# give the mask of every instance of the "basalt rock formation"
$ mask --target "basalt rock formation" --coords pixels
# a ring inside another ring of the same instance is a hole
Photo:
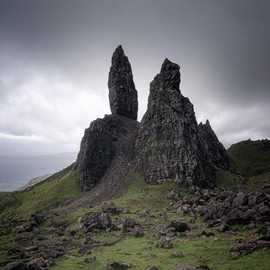
[[[214,172],[212,167],[207,158],[207,155],[199,137],[199,130],[192,104],[188,99],[182,95],[179,88],[180,78],[179,66],[165,58],[160,72],[150,84],[150,94],[148,100],[148,107],[140,126],[136,143],[136,150],[139,167],[143,172],[146,181],[150,183],[155,183],[164,181],[167,179],[175,179],[179,182],[191,185],[208,186],[214,182]]]
[[[125,55],[121,45],[115,51],[112,57],[112,64],[109,76],[109,96],[112,114],[106,116],[102,119],[98,119],[92,122],[89,128],[85,130],[81,143],[80,151],[76,162],[80,173],[80,184],[82,192],[92,189],[102,178],[111,179],[120,178],[127,173],[129,162],[133,157],[135,137],[137,133],[138,123],[136,120],[138,107],[137,94],[134,83],[130,64],[128,59]]]
[[[203,145],[207,154],[209,161],[215,166],[222,169],[227,170],[230,168],[230,160],[225,148],[224,147],[220,142],[218,139],[211,126],[209,120],[207,120],[205,124],[201,123],[199,125],[199,133],[202,145]]]
[[[136,121],[138,108],[137,93],[133,80],[131,65],[121,46],[118,46],[112,57],[112,65],[110,70],[108,83],[109,91],[109,97],[112,114],[92,122],[89,128],[85,132],[76,164],[80,174],[81,187],[83,191],[92,189],[99,181],[114,188],[121,183],[121,179],[127,174],[131,167],[144,175],[145,181],[154,184],[170,179],[175,179],[180,183],[205,187],[214,185],[215,175],[215,167],[227,168],[228,166],[224,148],[218,140],[210,126],[198,125],[195,116],[193,106],[189,99],[183,96],[179,88],[180,82],[180,75],[179,66],[166,59],[162,65],[160,72],[150,84],[150,92],[148,102],[148,108],[140,124]]]
[[[132,119],[137,120],[138,104],[137,93],[133,79],[132,71],[130,63],[121,46],[118,46],[114,52],[112,58],[112,64],[110,69],[108,82],[109,92],[109,98],[112,114],[116,114],[125,116]]]
[[[82,140],[80,150],[77,161],[80,173],[80,183],[82,192],[92,189],[109,170],[112,170],[114,160],[123,160],[122,169],[128,164],[133,157],[134,140],[134,136],[136,133],[138,123],[135,121],[126,117],[112,114],[113,115],[107,115],[102,119],[98,119],[92,122],[89,128],[85,130],[85,133]],[[116,174],[119,172],[115,171],[113,172]]]

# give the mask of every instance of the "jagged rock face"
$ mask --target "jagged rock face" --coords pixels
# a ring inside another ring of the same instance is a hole
[[[150,94],[148,100],[148,108],[142,120],[138,134],[136,145],[137,161],[139,168],[144,172],[145,180],[149,183],[155,183],[169,179],[175,178],[181,183],[193,184],[201,186],[206,186],[211,185],[214,175],[212,166],[208,163],[206,154],[200,142],[197,122],[194,113],[193,106],[187,97],[183,97],[179,89],[180,77],[179,66],[166,59],[163,64],[160,72],[150,84]]]
[[[200,123],[199,126],[199,131],[201,142],[204,147],[209,159],[212,164],[219,168],[225,169],[225,170],[229,169],[230,165],[230,160],[226,150],[222,144],[221,144],[211,126],[208,120],[207,120],[205,124]]]
[[[117,114],[122,115],[135,120],[137,119],[138,106],[137,93],[133,79],[132,71],[130,63],[121,46],[118,46],[112,56],[112,63],[109,74],[108,86],[109,88],[109,98],[112,114]]]
[[[100,193],[115,190],[121,185],[121,180],[127,175],[134,163],[138,169],[143,172],[146,182],[151,183],[157,183],[169,179],[175,179],[180,183],[204,187],[213,185],[215,176],[214,167],[218,166],[226,169],[229,166],[225,149],[220,143],[210,126],[198,125],[195,116],[193,106],[189,100],[181,94],[179,87],[180,81],[180,75],[179,66],[166,59],[162,65],[160,72],[150,84],[150,93],[148,101],[148,108],[140,124],[136,121],[138,108],[137,95],[133,79],[130,63],[121,46],[114,51],[108,82],[110,103],[112,114],[92,122],[89,128],[85,132],[76,164],[80,174],[81,189],[85,191],[93,188],[100,181]]]
[[[82,192],[92,189],[105,175],[108,170],[113,166],[112,164],[115,159],[121,160],[122,162],[120,167],[124,167],[133,157],[134,139],[137,129],[137,121],[118,115],[107,115],[102,119],[98,119],[92,122],[89,128],[85,130],[85,133],[82,139],[77,161],[77,165],[80,175],[80,184]],[[118,171],[114,171],[114,174],[117,175]]]

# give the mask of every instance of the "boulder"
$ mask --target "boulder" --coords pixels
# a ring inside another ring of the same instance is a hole
[[[173,257],[180,258],[184,257],[186,255],[181,251],[174,251],[172,254]]]
[[[165,249],[169,249],[173,247],[172,239],[169,237],[161,237],[158,242],[157,245],[157,247]]]
[[[122,209],[116,206],[112,203],[104,203],[102,206],[102,210],[105,214],[106,213],[113,215],[119,215],[122,211]]]
[[[233,203],[233,207],[238,207],[246,205],[248,202],[248,198],[244,192],[239,192],[233,200],[232,205]]]
[[[39,258],[35,258],[31,260],[28,264],[28,269],[31,270],[39,270],[48,269],[48,260],[46,260],[46,259],[42,257],[37,257]]]
[[[170,190],[169,192],[168,190],[167,196],[166,196],[168,200],[177,201],[178,197],[179,197],[177,192],[174,190]]]
[[[112,262],[112,263],[108,265],[106,269],[109,270],[125,270],[131,267],[130,266],[128,263],[122,262]]]
[[[231,249],[230,250],[231,254],[234,256],[238,256],[250,254],[256,250],[270,248],[270,241],[260,240],[253,240],[242,243],[235,243]]]
[[[88,263],[89,264],[90,264],[96,261],[96,257],[94,256],[90,257],[88,257],[84,259],[84,262]]]
[[[168,226],[169,228],[173,228],[176,232],[185,232],[190,230],[190,226],[186,223],[178,220],[173,220],[173,222],[172,220]]]
[[[84,215],[81,220],[81,223],[86,233],[90,232],[94,230],[106,230],[111,228],[112,226],[112,221],[110,217],[107,213],[89,213],[85,215]]]
[[[128,233],[136,237],[140,237],[144,235],[144,230],[142,226],[133,219],[128,218],[124,220],[121,225],[122,229],[122,230],[124,233]]]

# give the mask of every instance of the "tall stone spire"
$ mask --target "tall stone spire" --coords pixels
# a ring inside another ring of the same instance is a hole
[[[179,89],[180,79],[180,73],[178,65],[166,59],[162,65],[160,73],[156,75],[150,86],[150,92],[148,100],[148,108],[142,120],[138,134],[136,144],[137,162],[139,167],[144,174],[145,180],[149,183],[155,183],[171,179],[177,179],[178,182],[190,185],[209,186],[213,185],[214,176],[214,172],[211,164],[207,161],[207,157],[200,141],[198,127],[192,103],[185,97],[181,93]]]
[[[134,85],[131,67],[129,62],[121,46],[118,46],[113,54],[108,84],[109,88],[109,97],[112,114],[108,115],[101,119],[97,119],[90,124],[89,128],[86,129],[82,140],[76,164],[80,175],[80,185],[82,191],[87,191],[93,189],[96,185],[102,181],[107,183],[104,188],[113,193],[113,189],[118,187],[128,171],[129,165],[133,157],[135,137],[138,129],[137,114],[138,109],[137,92]]]
[[[112,58],[108,81],[109,95],[110,106],[112,114],[116,114],[120,115],[136,120],[137,118],[138,106],[137,93],[133,79],[132,71],[130,63],[127,56],[125,54],[123,49],[121,45],[119,45],[114,52]]]

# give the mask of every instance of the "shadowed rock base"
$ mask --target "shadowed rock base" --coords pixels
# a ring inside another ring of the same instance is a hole
[[[134,120],[118,115],[107,115],[102,119],[98,119],[92,122],[89,128],[85,130],[84,136],[82,140],[77,162],[80,173],[80,181],[81,191],[91,190],[106,173],[109,168],[115,167],[114,160],[121,160],[120,167],[118,171],[116,170],[113,172],[117,175],[113,177],[117,177],[118,172],[122,168],[126,167],[133,157],[134,141],[134,136],[136,135],[138,123]]]

